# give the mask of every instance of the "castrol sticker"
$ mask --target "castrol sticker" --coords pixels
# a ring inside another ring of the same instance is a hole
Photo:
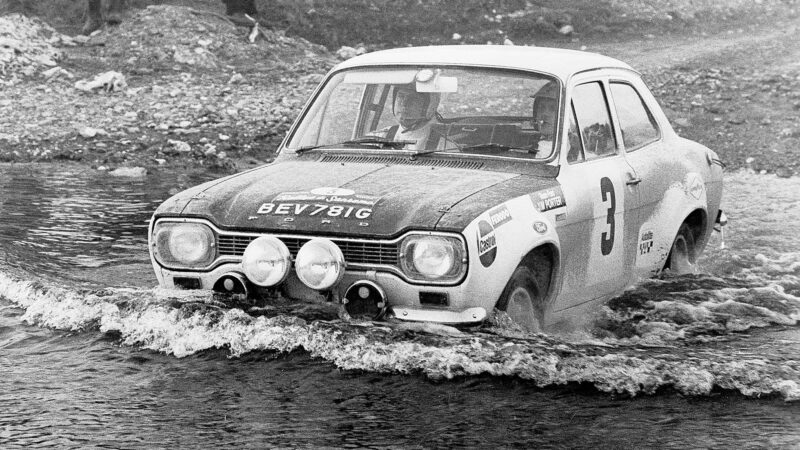
[[[477,244],[480,263],[485,267],[491,266],[495,260],[497,255],[497,243],[494,228],[489,222],[482,220],[478,223],[477,240]]]

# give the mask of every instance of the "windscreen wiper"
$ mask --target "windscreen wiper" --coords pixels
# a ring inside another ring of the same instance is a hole
[[[435,149],[419,151],[414,153],[414,156],[425,155],[443,152],[447,153],[455,151],[462,152],[466,152],[474,150],[482,150],[505,151],[535,153],[535,151],[530,151],[532,149],[516,147],[495,143],[483,143],[474,145],[460,146],[456,145],[455,147],[440,149]]]
[[[507,151],[518,153],[526,153],[535,155],[537,152],[532,146],[518,147],[495,143],[486,143],[482,144],[479,144],[461,147],[460,151],[480,150],[484,150]]]
[[[507,151],[515,148],[509,146],[495,143],[484,143],[482,144],[464,146],[460,146],[456,145],[455,147],[440,149],[435,149],[423,150],[415,152],[414,156],[426,155],[434,153],[445,152],[451,152],[455,150],[461,152],[473,150],[488,150]]]
[[[352,140],[344,141],[342,145],[374,145],[383,148],[402,149],[406,145],[415,144],[417,140],[400,140],[396,141],[389,139],[378,137],[363,137]]]
[[[380,148],[401,149],[407,145],[416,143],[416,140],[402,140],[396,141],[378,137],[365,137],[356,139],[344,141],[339,143],[319,145],[307,146],[299,148],[295,151],[295,154],[301,154],[310,151],[323,148],[362,146],[366,146],[372,148]]]
[[[479,144],[464,146],[460,148],[461,151],[478,150],[488,150],[507,151],[512,149],[513,147],[506,145],[495,143],[483,143]]]

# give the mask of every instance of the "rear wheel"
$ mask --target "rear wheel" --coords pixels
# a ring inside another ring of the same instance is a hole
[[[527,267],[521,266],[516,269],[503,292],[496,308],[506,313],[512,321],[526,331],[533,332],[541,332],[543,327],[543,316],[542,291],[533,271]]]
[[[684,223],[679,229],[671,248],[667,262],[667,267],[673,274],[689,274],[697,272],[695,241],[694,235],[688,225]]]

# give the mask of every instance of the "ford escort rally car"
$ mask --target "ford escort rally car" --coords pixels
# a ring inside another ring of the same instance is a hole
[[[690,272],[714,229],[725,223],[720,207],[723,165],[714,151],[678,136],[637,72],[623,62],[601,55],[570,50],[505,46],[447,46],[395,49],[366,54],[341,63],[326,76],[287,134],[273,163],[186,190],[165,201],[153,214],[149,234],[152,263],[161,286],[172,288],[207,289],[251,299],[283,298],[292,301],[336,302],[347,315],[452,324],[476,324],[501,311],[526,330],[541,330],[572,312],[615,296],[634,281],[666,271]]]

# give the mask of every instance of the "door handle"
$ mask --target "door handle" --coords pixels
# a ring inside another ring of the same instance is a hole
[[[630,177],[626,182],[627,185],[638,185],[642,180],[641,178],[635,177]]]

